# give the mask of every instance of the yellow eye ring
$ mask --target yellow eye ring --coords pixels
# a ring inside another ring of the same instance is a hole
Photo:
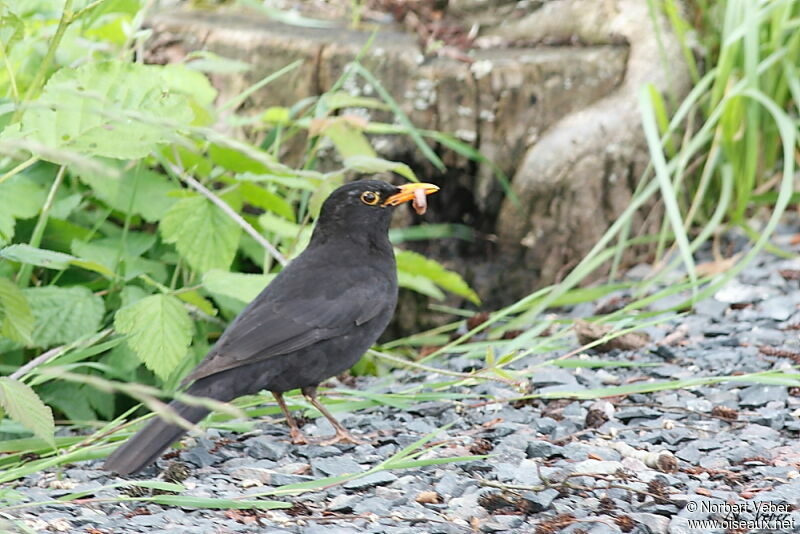
[[[361,194],[360,198],[362,202],[368,205],[372,206],[377,204],[380,200],[380,194],[370,191],[366,191]]]

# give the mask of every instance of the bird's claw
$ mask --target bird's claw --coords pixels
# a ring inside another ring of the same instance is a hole
[[[303,433],[297,428],[290,429],[291,443],[298,445],[305,445],[309,443],[309,441]]]
[[[346,431],[337,431],[335,435],[329,438],[324,439],[319,441],[319,445],[325,446],[343,442],[350,443],[355,445],[368,443],[366,441],[361,439],[354,436]]]

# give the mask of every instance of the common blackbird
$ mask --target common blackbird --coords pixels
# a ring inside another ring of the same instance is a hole
[[[335,440],[356,441],[316,398],[316,387],[322,381],[351,368],[384,330],[395,309],[398,288],[394,253],[388,237],[389,223],[395,206],[412,200],[418,212],[425,211],[425,195],[438,191],[437,185],[413,182],[399,187],[381,181],[365,180],[349,183],[338,188],[324,202],[308,247],[275,277],[273,281],[234,319],[209,353],[185,379],[188,394],[227,402],[241,396],[267,390],[272,392],[289,425],[293,443],[307,442],[286,406],[281,393],[299,388],[313,406],[327,418],[336,430]],[[108,457],[103,468],[123,475],[135,473],[151,463],[171,444],[187,431],[182,427],[157,417]],[[179,416],[195,424],[210,412],[207,408],[174,401],[169,405]]]

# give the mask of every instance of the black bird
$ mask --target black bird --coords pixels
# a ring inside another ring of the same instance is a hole
[[[293,443],[306,443],[305,438],[285,404],[281,393],[298,388],[337,430],[333,440],[357,441],[315,397],[318,383],[350,368],[378,338],[389,322],[397,301],[397,277],[393,248],[388,239],[390,220],[395,206],[412,200],[418,212],[425,210],[425,195],[437,192],[438,186],[414,182],[398,187],[381,181],[365,180],[350,183],[337,188],[324,202],[308,247],[284,269],[232,322],[209,353],[187,377],[184,383],[191,383],[185,393],[225,402],[264,390],[271,391],[287,420]],[[103,468],[123,475],[135,473],[151,463],[171,444],[187,432],[183,427],[156,417],[107,459]],[[210,412],[207,408],[174,401],[169,405],[180,417],[196,424]]]

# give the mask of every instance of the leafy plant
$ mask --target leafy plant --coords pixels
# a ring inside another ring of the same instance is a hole
[[[368,71],[355,62],[331,92],[291,108],[272,107],[247,117],[219,112],[235,110],[246,98],[300,65],[296,62],[268,76],[223,104],[203,71],[230,67],[212,54],[195,54],[179,65],[145,65],[131,60],[133,47],[149,35],[139,27],[148,1],[47,0],[19,5],[0,2],[0,155],[0,353],[9,376],[1,378],[0,403],[7,415],[53,445],[53,416],[35,392],[72,421],[111,418],[128,404],[117,391],[155,401],[145,390],[109,386],[100,378],[154,384],[173,393],[187,369],[201,358],[225,325],[307,241],[313,220],[328,193],[355,172],[394,172],[412,181],[417,179],[408,165],[379,158],[368,137],[369,123],[346,114],[353,105],[390,110],[419,147],[438,167],[442,164],[404,114]],[[399,250],[401,285],[439,299],[448,291],[477,303],[477,296],[458,275],[418,255]],[[361,76],[374,82],[382,99],[352,99],[338,90],[349,76]],[[260,146],[218,132],[217,124],[246,125],[267,137]],[[298,169],[280,162],[281,147],[298,141],[307,147]],[[335,148],[328,172],[316,170],[326,142]],[[57,380],[54,366],[82,375],[87,380]]]

